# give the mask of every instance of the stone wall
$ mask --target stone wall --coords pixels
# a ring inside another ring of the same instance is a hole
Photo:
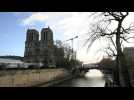
[[[63,77],[69,75],[69,73],[64,69],[40,69],[38,70],[12,70],[4,71],[0,71],[1,75],[0,73],[0,87],[28,87],[33,86],[37,84],[44,83],[52,80],[58,77]]]

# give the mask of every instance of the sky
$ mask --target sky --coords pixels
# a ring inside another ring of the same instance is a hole
[[[79,38],[74,40],[74,48],[77,52],[77,58],[85,63],[91,63],[99,61],[103,56],[103,53],[97,51],[106,44],[103,42],[105,41],[96,41],[90,50],[87,53],[87,46],[83,46],[85,42],[88,37],[87,33],[90,29],[90,24],[94,22],[92,18],[89,18],[91,13],[89,12],[0,12],[0,55],[11,55],[24,56],[24,52],[26,36],[26,32],[28,28],[34,28],[40,32],[42,28],[50,26],[49,27],[53,30],[54,40],[59,40],[64,41],[73,37],[78,36]],[[125,26],[129,25],[130,22],[134,22],[134,13],[131,13],[130,16],[127,17],[124,23]],[[71,42],[69,41],[65,43],[67,43],[71,46]],[[130,47],[131,46],[133,46],[133,44],[129,44]],[[129,46],[126,43],[125,45]]]

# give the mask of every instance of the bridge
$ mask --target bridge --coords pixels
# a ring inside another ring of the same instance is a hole
[[[97,64],[84,64],[83,66],[79,68],[81,71],[87,71],[92,69],[105,70],[109,71],[113,71],[113,68],[108,67],[100,66]]]

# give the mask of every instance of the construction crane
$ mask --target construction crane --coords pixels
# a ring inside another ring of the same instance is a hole
[[[71,41],[72,43],[72,55],[73,53],[73,40],[79,37],[77,36],[74,37],[67,40],[66,39],[66,43],[67,41]]]
[[[65,41],[70,41],[71,39],[72,43],[72,50],[73,48],[73,40],[79,37],[77,36],[76,36],[72,38]]]

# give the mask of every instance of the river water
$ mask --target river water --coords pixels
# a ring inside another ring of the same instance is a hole
[[[54,86],[55,87],[104,87],[105,81],[102,73],[98,70],[91,70],[84,75],[86,76],[76,78],[74,79],[65,81]]]

